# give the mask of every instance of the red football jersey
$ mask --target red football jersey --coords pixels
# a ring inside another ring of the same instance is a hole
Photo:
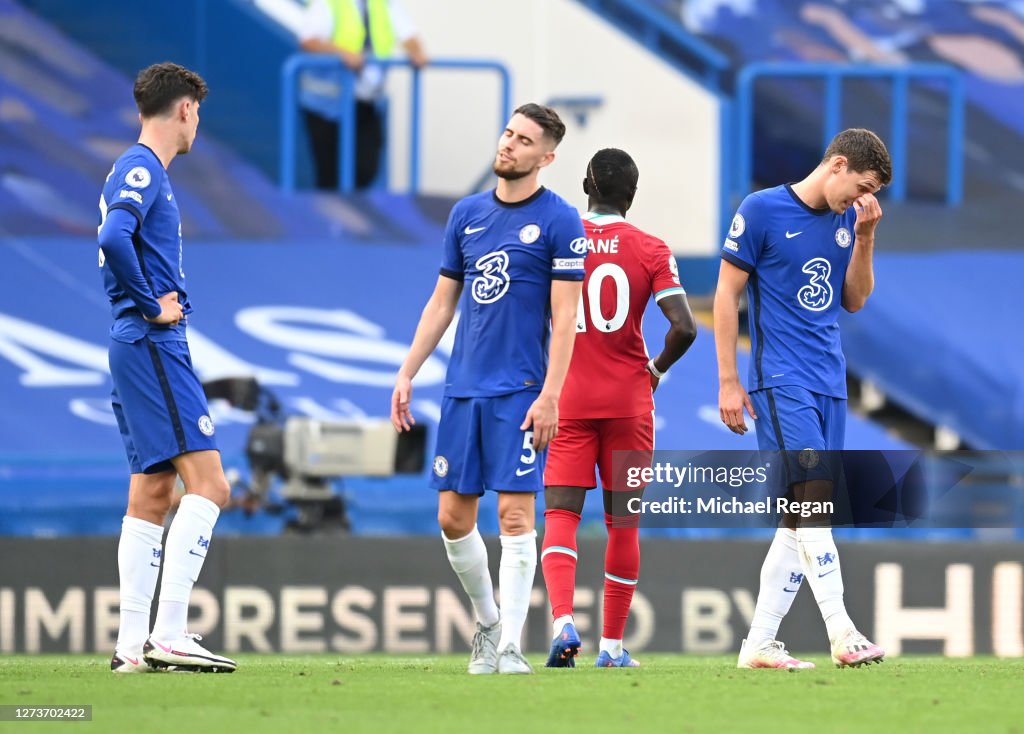
[[[590,213],[583,218],[589,253],[585,261],[585,279],[578,313],[575,343],[571,363],[560,401],[560,417],[568,419],[632,417],[652,411],[654,407],[646,365],[649,359],[642,332],[642,319],[650,298],[657,300],[672,294],[684,294],[674,257],[664,242],[640,230],[616,215],[598,215]]]

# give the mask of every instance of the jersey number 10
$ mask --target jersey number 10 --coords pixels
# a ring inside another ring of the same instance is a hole
[[[628,314],[630,294],[628,277],[623,269],[615,263],[602,263],[591,274],[579,301],[576,329],[577,333],[588,331],[588,313],[590,324],[600,332],[609,333],[619,330],[625,324]],[[603,283],[607,278],[611,278],[615,288],[615,309],[609,317],[601,309],[601,295]]]

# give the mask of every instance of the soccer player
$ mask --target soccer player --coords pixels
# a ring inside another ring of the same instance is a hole
[[[536,569],[535,494],[542,488],[546,448],[558,429],[558,403],[572,351],[586,247],[578,212],[567,202],[538,183],[539,170],[551,164],[566,128],[554,110],[532,103],[517,108],[501,137],[493,167],[499,182],[494,190],[466,197],[453,206],[446,229],[440,277],[420,319],[410,351],[398,373],[392,399],[391,420],[399,432],[414,423],[410,410],[411,382],[452,321],[458,307],[461,313],[446,380],[431,486],[439,491],[438,517],[448,558],[473,604],[477,623],[468,670],[472,674],[533,672],[519,647]],[[485,490],[497,491],[502,553],[499,574],[501,612],[495,604],[486,548],[476,525],[478,501]]]
[[[745,434],[744,407],[754,420],[760,450],[831,452],[843,449],[846,414],[846,374],[837,321],[840,306],[852,313],[862,308],[874,287],[872,263],[876,227],[883,213],[874,195],[892,179],[891,160],[884,143],[869,129],[847,129],[833,138],[818,166],[802,181],[752,193],[741,203],[724,244],[714,307],[714,324],[720,380],[719,402],[721,419],[734,433]],[[740,649],[738,668],[812,668],[814,664],[792,658],[775,636],[804,578],[808,580],[825,622],[833,661],[837,666],[854,666],[882,660],[885,651],[868,641],[856,628],[845,610],[839,557],[828,523],[800,523],[788,513],[775,535],[761,570],[759,594],[750,631]],[[747,289],[752,347],[748,391],[741,384],[736,365],[739,297]],[[832,476],[827,473],[787,484],[798,500],[831,496]]]
[[[628,498],[640,494],[616,486],[611,463],[614,450],[654,451],[653,392],[670,367],[684,354],[696,337],[696,326],[679,279],[677,264],[667,244],[624,221],[637,189],[639,170],[629,155],[620,149],[602,149],[589,161],[582,187],[589,200],[584,222],[589,248],[583,292],[576,323],[577,334],[571,364],[560,403],[559,433],[550,447],[545,477],[545,532],[542,547],[542,566],[552,610],[554,638],[547,667],[574,667],[581,642],[572,618],[577,558],[576,534],[588,489],[595,488],[595,465],[600,472],[608,537],[605,556],[604,621],[596,667],[638,667],[621,643],[639,572],[638,515],[624,512]],[[642,333],[642,317],[652,295],[670,324],[661,353],[650,360]]]
[[[99,264],[114,316],[108,355],[113,382],[112,405],[130,465],[129,501],[119,542],[120,628],[110,669],[123,674],[169,667],[206,672],[233,672],[236,662],[206,650],[186,629],[190,594],[209,550],[213,528],[229,494],[203,389],[192,367],[186,336],[187,317],[192,311],[183,269],[180,213],[166,170],[176,155],[188,153],[196,137],[199,107],[207,94],[207,85],[199,75],[174,63],[159,63],[140,71],[133,88],[142,127],[138,142],[119,157],[108,174],[100,200]],[[186,491],[167,534],[166,543],[162,543],[163,525],[179,475]],[[155,624],[150,634],[150,609],[162,563],[163,577]]]

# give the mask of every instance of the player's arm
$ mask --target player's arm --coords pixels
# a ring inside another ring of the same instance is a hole
[[[582,288],[582,280],[569,280],[553,279],[551,286],[551,308],[552,328],[549,346],[548,367],[541,393],[531,406],[521,427],[522,430],[533,429],[533,446],[536,451],[544,450],[557,433],[558,421],[558,403],[568,371],[575,339],[576,319]]]
[[[670,324],[661,353],[652,359],[654,369],[662,375],[685,354],[697,337],[697,326],[685,294],[674,294],[660,298],[657,302],[663,314]],[[657,388],[660,377],[652,371],[651,375],[652,391]]]
[[[672,365],[681,358],[695,340],[697,333],[696,324],[686,298],[686,294],[681,282],[677,263],[673,254],[664,242],[651,237],[654,256],[650,262],[650,286],[656,301],[670,325],[662,352],[649,361],[647,367],[649,373],[652,392],[656,390],[661,380]]]
[[[444,275],[439,275],[434,291],[423,310],[410,350],[398,372],[391,407],[391,420],[397,431],[409,430],[415,421],[410,411],[410,403],[412,391],[412,380],[436,347],[453,320],[463,285],[463,281]]]
[[[127,293],[147,321],[160,324],[175,324],[182,318],[182,307],[177,303],[177,292],[168,293],[157,299],[144,275],[132,240],[139,220],[132,211],[122,207],[112,207],[107,213],[98,236],[99,245],[103,252],[106,264],[123,290]]]
[[[874,289],[873,257],[875,230],[882,215],[881,207],[873,194],[865,193],[854,201],[857,214],[855,226],[855,240],[851,257],[844,281],[842,293],[842,307],[852,313],[862,309]]]
[[[748,272],[723,259],[720,266],[720,272],[713,305],[715,339],[720,383],[719,396],[720,417],[724,424],[736,433],[741,435],[747,431],[743,413],[744,406],[753,419],[757,418],[748,394],[743,387],[739,377],[737,365],[737,351],[739,324],[738,314],[740,298],[749,278]]]

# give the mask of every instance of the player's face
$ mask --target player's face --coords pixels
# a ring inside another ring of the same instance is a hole
[[[183,115],[184,119],[181,138],[178,153],[184,154],[189,152],[196,138],[199,121],[199,103],[193,100],[188,100],[184,103],[185,109]]]
[[[516,180],[527,176],[550,163],[554,156],[553,148],[542,127],[532,120],[521,114],[515,114],[510,120],[499,141],[493,170],[496,175],[507,180]]]
[[[872,171],[864,172],[858,172],[850,169],[844,156],[836,156],[832,162],[831,175],[825,186],[825,197],[829,209],[838,214],[842,214],[851,206],[857,198],[867,193],[877,193],[881,187],[878,174]]]

